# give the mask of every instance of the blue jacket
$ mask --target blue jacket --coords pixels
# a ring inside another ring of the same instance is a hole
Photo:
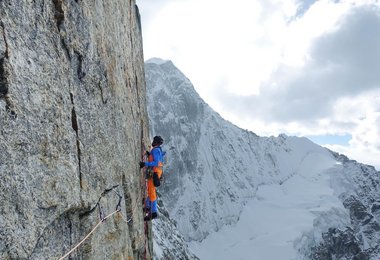
[[[166,152],[162,151],[161,147],[160,146],[156,146],[158,147],[154,147],[151,151],[151,154],[153,158],[153,161],[151,162],[145,162],[145,166],[152,167],[157,167],[159,166],[159,162],[163,163],[163,157],[165,156]]]

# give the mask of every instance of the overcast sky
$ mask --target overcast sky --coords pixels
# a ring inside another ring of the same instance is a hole
[[[276,136],[280,133],[299,136],[305,136],[318,143],[361,162],[374,165],[380,171],[380,0],[197,0],[137,0],[142,19],[145,60],[155,57],[171,60],[190,80],[203,99],[226,119],[243,128],[248,129],[262,136]]]

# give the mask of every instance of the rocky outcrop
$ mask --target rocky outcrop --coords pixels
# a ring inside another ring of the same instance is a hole
[[[380,251],[380,219],[379,208],[380,196],[378,191],[380,190],[380,173],[374,167],[361,164],[355,161],[349,160],[346,156],[332,152],[336,159],[342,163],[344,174],[333,177],[333,185],[340,188],[337,190],[345,208],[349,211],[350,222],[347,227],[340,229],[331,228],[326,232],[322,234],[322,241],[312,248],[309,258],[317,260],[334,259],[379,259]]]
[[[355,236],[353,230],[349,228],[343,231],[334,228],[330,228],[327,232],[322,234],[323,242],[313,249],[312,253],[308,258],[314,260],[351,259],[360,259],[364,260],[370,258],[360,249],[360,242]]]
[[[145,234],[141,207],[143,182],[137,164],[141,156],[141,147],[148,136],[141,30],[138,10],[135,1],[116,0],[112,1],[88,0],[41,0],[25,1],[1,0],[0,5],[0,233],[0,259],[49,259],[61,257],[91,231],[100,219],[120,207],[121,211],[100,224],[93,234],[76,250],[71,254],[71,259],[149,259],[152,251],[152,242]]]
[[[199,258],[190,251],[186,242],[181,234],[178,230],[176,222],[170,217],[169,213],[166,209],[162,200],[158,200],[158,205],[159,217],[154,220],[152,229],[153,231],[154,255],[154,259],[159,260],[175,259],[188,260],[199,260]],[[161,195],[159,192],[159,198]]]

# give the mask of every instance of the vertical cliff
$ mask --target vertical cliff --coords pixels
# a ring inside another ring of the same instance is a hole
[[[147,140],[148,128],[140,19],[137,7],[134,0],[50,0],[0,0],[0,232],[0,259],[52,259],[61,257],[72,248],[99,223],[95,231],[70,257],[78,259],[150,259],[152,242],[145,235],[141,204],[144,185],[137,164],[141,156],[141,145]],[[102,223],[98,221],[117,209],[122,209]]]

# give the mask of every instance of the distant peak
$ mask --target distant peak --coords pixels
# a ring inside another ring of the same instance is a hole
[[[150,58],[152,59],[148,59],[148,60],[144,62],[147,63],[151,63],[159,65],[169,62],[171,60],[164,60],[160,58]]]

